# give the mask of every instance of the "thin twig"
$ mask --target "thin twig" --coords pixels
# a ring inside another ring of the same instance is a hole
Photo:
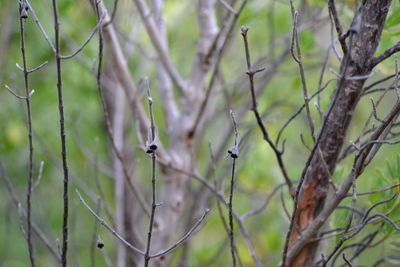
[[[82,203],[97,220],[102,225],[113,235],[128,248],[132,251],[133,251],[142,255],[145,253],[131,244],[119,234],[100,217],[86,202],[83,198],[79,191],[76,188],[76,192],[79,198],[79,199]]]
[[[74,57],[78,54],[83,51],[83,49],[87,46],[94,36],[99,29],[101,28],[102,24],[103,21],[106,16],[106,14],[102,14],[104,15],[99,19],[97,23],[90,33],[87,38],[81,46],[77,48],[75,52],[74,52],[69,55],[61,56],[62,61],[63,60],[67,60],[70,59]]]
[[[29,85],[29,75],[27,65],[26,53],[25,46],[25,21],[28,17],[23,15],[23,12],[27,12],[29,8],[25,2],[19,2],[20,14],[20,46],[23,64],[23,69],[25,92],[25,98],[27,114],[28,137],[29,143],[29,155],[28,176],[27,199],[26,197],[27,211],[27,239],[29,255],[30,262],[32,267],[35,267],[35,261],[32,240],[32,223],[31,216],[32,210],[31,205],[33,177],[33,155],[34,151],[33,149],[32,126],[32,115],[30,98]]]
[[[345,41],[346,36],[343,34],[343,30],[336,8],[334,1],[335,0],[329,0],[328,2],[329,12],[334,22],[335,27],[338,37],[343,53],[344,54],[346,54],[348,49],[347,50],[347,45]]]
[[[198,112],[196,115],[193,125],[189,132],[189,137],[192,138],[194,137],[200,124],[200,122],[203,117],[209,100],[210,100],[212,91],[213,91],[215,82],[216,82],[218,70],[219,69],[223,54],[227,46],[230,34],[233,30],[237,20],[240,14],[244,8],[248,0],[244,0],[241,4],[236,14],[232,13],[228,20],[225,27],[221,28],[214,40],[214,41],[204,59],[205,62],[209,62],[214,52],[216,53],[216,61],[212,72],[211,77],[206,90],[206,93],[203,99]],[[217,44],[221,42],[222,43],[218,49]]]
[[[156,172],[155,168],[156,160],[156,156],[155,152],[157,148],[155,141],[155,129],[153,113],[152,107],[153,101],[150,92],[149,84],[146,78],[146,84],[148,97],[148,101],[151,126],[150,124],[151,134],[151,140],[148,140],[148,148],[146,152],[151,154],[152,162],[151,172],[152,194],[152,201],[150,217],[149,228],[147,237],[147,241],[146,250],[144,256],[145,263],[144,264],[145,267],[148,267],[150,259],[150,249],[153,229],[154,223],[155,211],[157,206],[156,201]]]
[[[101,28],[99,31],[99,39],[98,62],[96,80],[104,115],[106,127],[113,149],[116,155],[122,166],[123,171],[129,188],[137,199],[141,208],[147,216],[150,216],[149,208],[148,208],[144,199],[137,187],[136,187],[125,163],[124,157],[116,144],[110,121],[110,117],[107,109],[107,105],[104,96],[103,88],[101,82],[102,73],[103,51],[103,32]],[[100,10],[102,2],[101,1],[96,4],[95,8],[98,18],[101,12],[105,17],[105,10]],[[110,24],[108,28],[113,27]]]
[[[0,178],[5,182],[6,188],[14,205],[22,214],[22,216],[26,217],[27,213],[18,199],[11,182],[9,178],[5,173],[2,163],[0,159]],[[55,245],[50,243],[50,242],[45,235],[38,226],[39,225],[35,224],[32,220],[32,229],[33,231],[39,239],[43,242],[45,246],[50,252],[54,257],[58,263],[61,263],[61,257]]]
[[[208,214],[211,210],[210,209],[206,209],[202,216],[199,219],[187,233],[173,245],[171,247],[160,252],[149,256],[151,257],[149,258],[156,258],[167,255],[168,254],[174,250],[179,247],[185,242],[189,239],[189,238],[199,227],[203,222]]]
[[[233,197],[235,181],[235,172],[236,158],[237,160],[239,154],[238,141],[238,132],[236,123],[233,111],[231,110],[230,112],[234,129],[234,145],[232,149],[228,150],[229,153],[232,158],[232,168],[231,177],[230,190],[228,206],[229,214],[229,233],[231,252],[233,267],[236,267],[235,242],[234,244],[234,228],[232,211],[233,209]]]
[[[289,118],[283,125],[279,131],[275,143],[278,144],[284,131],[289,125],[303,110],[305,108],[305,104],[303,104],[297,111],[292,114]],[[334,81],[334,79],[330,79],[332,80],[327,81],[319,90],[312,95],[311,94],[310,100],[322,93],[328,86],[330,83]]]
[[[37,177],[35,182],[32,186],[32,192],[34,192],[39,185],[42,178],[43,169],[44,165],[44,161],[41,161],[39,165]]]
[[[394,54],[400,51],[400,42],[397,42],[395,45],[383,52],[380,56],[376,57],[371,60],[370,66],[373,67],[385,60]]]
[[[236,15],[239,13],[228,3],[224,0],[218,0],[219,3],[223,6],[230,12]]]
[[[92,238],[90,248],[90,257],[91,267],[96,267],[96,258],[95,256],[96,244],[98,233],[99,227],[99,223],[96,219],[95,221],[92,236]],[[98,214],[100,210],[101,204],[101,198],[98,198],[96,205],[96,208],[95,213]]]
[[[69,206],[68,189],[69,185],[68,166],[67,162],[66,141],[65,128],[63,100],[62,73],[61,62],[60,39],[60,34],[58,13],[57,0],[52,0],[53,13],[54,19],[55,43],[55,53],[57,73],[57,85],[58,101],[58,105],[60,120],[60,129],[61,149],[63,168],[64,179],[63,186],[64,187],[63,194],[63,210],[62,245],[62,250],[61,259],[63,267],[67,267],[67,260],[68,238],[68,210]]]
[[[112,9],[111,15],[109,21],[108,21],[105,23],[104,23],[103,27],[105,27],[112,23],[114,20],[117,13],[118,4],[118,0],[114,0],[113,11]]]
[[[226,207],[228,207],[228,204],[220,190],[216,188],[204,177],[196,173],[190,172],[174,166],[169,162],[165,162],[158,158],[157,159],[162,166],[186,175],[195,179],[198,181],[209,190],[213,193],[220,203],[221,203]],[[250,240],[249,235],[243,222],[238,214],[233,210],[232,214],[236,221],[239,226],[239,229],[242,235],[246,242],[247,247],[253,259],[253,260],[257,267],[261,267],[262,266],[261,262],[256,254],[254,246]]]
[[[28,0],[25,0],[25,1],[28,6],[30,11],[33,16],[33,18],[40,31],[44,37],[49,46],[55,54],[56,50],[56,49],[46,32],[42,25],[41,25],[40,21],[37,16],[33,8],[30,4]]]
[[[290,1],[292,13],[293,21],[292,47],[291,52],[294,59],[297,63],[298,64],[301,81],[303,91],[303,95],[306,112],[306,115],[309,128],[310,128],[311,136],[314,142],[315,142],[315,129],[314,125],[309,106],[309,102],[310,100],[308,94],[308,90],[305,75],[303,64],[301,51],[299,41],[297,28],[298,22],[298,15],[297,11],[294,10],[293,3],[294,2]],[[297,55],[294,54],[293,42],[295,44]]]
[[[16,93],[7,85],[5,85],[5,87],[12,95],[21,100],[26,100],[26,99],[31,97],[35,91],[34,90],[30,90],[32,91],[26,96],[21,96]]]
[[[342,255],[343,259],[349,267],[352,267],[353,266],[347,259],[344,253]]]
[[[32,73],[38,71],[44,67],[48,64],[48,61],[46,61],[42,63],[36,67],[35,67],[31,69],[27,69],[28,74],[29,73]],[[17,63],[16,63],[16,67],[22,71],[23,73],[24,71],[23,67],[22,67]]]
[[[273,142],[270,137],[263,123],[260,115],[257,108],[257,103],[254,85],[254,75],[264,69],[252,70],[251,65],[250,53],[248,44],[247,37],[248,28],[243,26],[242,25],[241,32],[243,37],[246,55],[247,70],[246,74],[248,75],[250,84],[250,89],[252,104],[252,110],[256,118],[257,123],[262,133],[264,139],[270,146],[273,150],[277,159],[279,166],[292,197],[294,196],[294,187],[290,178],[288,174],[282,158],[282,153]]]

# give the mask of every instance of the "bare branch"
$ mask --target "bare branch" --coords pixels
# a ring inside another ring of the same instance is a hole
[[[316,233],[335,209],[341,201],[341,200],[347,196],[347,193],[353,182],[353,179],[357,178],[363,171],[365,167],[365,160],[368,158],[369,154],[373,147],[373,144],[371,144],[363,150],[356,158],[354,161],[352,171],[347,177],[338,189],[336,193],[335,198],[330,201],[313,221],[302,233],[300,237],[293,245],[290,250],[287,254],[287,261],[289,261],[295,257],[305,245],[309,242],[311,237]],[[385,130],[393,121],[400,113],[400,104],[398,101],[391,111],[384,120],[384,121],[374,132],[371,136],[371,140],[379,139],[379,137]]]
[[[27,209],[27,239],[29,256],[31,267],[35,267],[35,261],[32,240],[32,224],[31,217],[32,209],[31,207],[32,203],[31,199],[32,199],[33,172],[33,164],[34,166],[33,158],[34,154],[32,132],[32,117],[31,102],[30,100],[31,94],[29,91],[29,74],[27,66],[26,52],[25,45],[25,22],[26,16],[24,16],[24,12],[27,12],[29,8],[25,2],[19,2],[20,18],[19,20],[20,24],[20,46],[23,63],[23,69],[25,92],[25,96],[24,98],[26,103],[27,117],[28,139],[29,144],[28,153],[29,157],[27,191],[27,197],[26,201]],[[11,93],[12,91],[8,88]]]
[[[87,38],[81,46],[76,49],[76,51],[69,55],[64,56],[60,56],[62,60],[66,60],[70,59],[74,57],[78,54],[83,51],[83,49],[87,46],[94,36],[95,34],[99,29],[102,25],[103,21],[106,16],[105,12],[101,18],[100,18],[95,26],[90,33]]]
[[[96,75],[97,86],[99,91],[101,103],[103,108],[103,112],[105,119],[106,126],[108,133],[110,139],[115,153],[117,157],[120,162],[129,187],[132,191],[133,194],[137,199],[141,208],[142,208],[146,215],[150,216],[149,208],[147,206],[143,196],[140,191],[135,185],[126,165],[123,155],[118,147],[118,145],[115,140],[111,125],[110,118],[107,107],[104,97],[103,89],[101,83],[102,68],[103,54],[103,32],[101,29],[99,32],[99,45],[98,60],[97,77]],[[134,113],[141,119],[142,123],[148,125],[147,118],[144,113],[143,116],[140,116],[141,111],[141,106],[136,106],[136,103],[139,104],[136,96],[131,95],[136,98],[130,100],[135,103],[135,106],[130,108],[134,108],[139,114]],[[124,87],[125,93],[134,94],[136,90],[128,72],[126,79],[127,78],[131,87],[129,89]],[[95,6],[98,17],[99,17],[103,7],[101,1]],[[142,129],[142,135],[146,137],[145,129]],[[120,47],[116,47],[117,51],[115,52],[120,53]],[[109,25],[105,30],[109,30],[113,25]],[[128,66],[123,65],[123,71],[128,71],[124,68]],[[126,63],[124,60],[120,64]]]
[[[102,225],[113,235],[128,248],[132,251],[133,251],[140,254],[144,256],[145,253],[131,244],[126,240],[119,234],[100,217],[86,202],[83,198],[78,190],[76,188],[76,192],[79,198],[79,199],[88,211],[96,218],[98,222]]]
[[[374,67],[385,60],[394,54],[400,51],[400,41],[393,46],[385,51],[379,56],[372,59],[370,65],[372,69]]]
[[[170,76],[174,84],[181,94],[185,94],[187,90],[186,82],[181,78],[178,72],[173,64],[171,59],[161,39],[160,40],[160,35],[153,17],[145,1],[143,0],[134,0],[136,7],[137,7],[146,29],[149,36],[152,41],[153,45],[158,53],[160,59],[166,70]]]
[[[226,48],[228,41],[230,35],[233,30],[237,20],[240,14],[244,8],[248,0],[243,0],[236,14],[232,14],[228,18],[225,27],[221,28],[217,35],[214,39],[214,41],[206,55],[203,60],[205,65],[209,65],[211,61],[213,55],[216,53],[215,57],[216,59],[209,83],[206,90],[206,93],[202,101],[198,112],[195,117],[193,125],[190,130],[188,134],[190,138],[194,137],[200,124],[200,122],[204,115],[206,108],[211,96],[211,94],[214,89],[214,85],[216,81],[218,72],[222,58],[223,53]]]
[[[24,0],[28,6],[30,11],[32,14],[35,22],[45,39],[50,47],[55,54],[56,50],[56,49],[52,42],[48,36],[45,30],[41,24],[40,21],[37,16],[33,8],[30,4],[28,0]]]
[[[299,41],[297,29],[297,21],[298,15],[297,11],[294,10],[293,3],[294,2],[290,1],[291,5],[293,21],[292,47],[291,51],[294,59],[297,62],[301,79],[302,87],[303,91],[303,95],[305,106],[307,118],[308,125],[310,129],[312,139],[315,143],[315,132],[313,120],[311,114],[309,107],[309,103],[308,90],[305,75],[303,64],[301,51]],[[293,44],[295,44],[297,55],[294,54]]]
[[[223,6],[230,12],[236,15],[237,15],[237,11],[228,3],[224,0],[218,0],[219,3]]]
[[[287,171],[282,158],[282,153],[273,142],[270,137],[262,121],[262,119],[258,111],[254,85],[254,75],[258,72],[262,71],[262,69],[256,70],[252,70],[251,65],[250,55],[247,37],[248,28],[243,26],[242,25],[241,32],[243,37],[246,55],[247,70],[246,74],[248,75],[250,84],[250,90],[252,102],[252,110],[256,118],[257,123],[262,133],[264,139],[270,146],[273,150],[277,159],[279,166],[292,197],[294,196],[294,188],[291,180],[288,175]]]
[[[107,27],[103,26],[102,32],[104,35],[104,43],[109,46],[109,50],[111,61],[111,63],[113,66],[119,82],[124,90],[126,96],[133,115],[138,122],[139,130],[142,138],[145,139],[147,135],[147,130],[150,124],[147,117],[142,105],[139,100],[137,93],[137,89],[131,75],[127,64],[125,55],[124,55],[114,27],[112,24],[108,24]],[[105,14],[104,24],[105,23],[110,20],[106,9],[102,1],[98,3],[99,17],[101,17]],[[157,151],[157,155],[165,159],[169,158],[168,157],[160,143]]]
[[[343,259],[349,267],[353,267],[353,266],[347,259],[344,253],[342,255]]]
[[[210,209],[206,209],[202,216],[199,219],[187,233],[173,245],[171,247],[160,252],[149,256],[151,257],[149,258],[155,258],[160,257],[166,255],[170,253],[174,250],[179,247],[189,239],[192,235],[202,224],[208,214],[211,210]]]
[[[176,124],[176,121],[180,115],[180,113],[177,107],[174,97],[171,79],[163,64],[157,64],[158,83],[158,87],[160,92],[161,99],[162,99],[161,103],[165,117],[165,125],[168,133],[170,133],[173,129]],[[155,19],[160,35],[160,40],[166,51],[168,52],[168,44],[167,37],[166,26],[163,15],[163,0],[153,0],[154,12]]]
[[[347,45],[345,41],[346,37],[347,36],[343,34],[343,30],[338,13],[337,12],[334,0],[329,0],[328,3],[328,4],[330,15],[332,18],[334,22],[335,27],[337,34],[343,53],[346,54],[347,52]]]
[[[33,90],[31,90],[29,94],[26,96],[21,96],[16,93],[7,85],[5,85],[5,88],[13,95],[17,98],[21,100],[27,100],[25,99],[29,98],[33,95],[35,91]]]
[[[205,78],[205,76],[211,65],[213,60],[211,58],[207,58],[208,53],[213,45],[215,45],[216,36],[218,35],[219,29],[217,24],[217,20],[215,12],[215,0],[204,0],[202,1],[198,1],[197,16],[199,27],[200,33],[200,37],[198,41],[197,55],[194,61],[191,73],[190,81],[191,87],[191,94],[195,95],[202,91]]]
[[[36,67],[32,69],[27,69],[28,74],[29,73],[32,73],[37,71],[39,70],[48,64],[48,62],[46,61],[42,63]],[[17,64],[16,62],[16,67],[23,72],[24,72],[23,66],[22,68],[18,63]]]
[[[147,153],[151,154],[152,162],[151,172],[152,194],[152,201],[150,218],[146,249],[144,256],[145,263],[144,264],[145,267],[148,267],[150,259],[150,250],[153,228],[154,223],[155,211],[157,206],[156,199],[156,169],[155,171],[156,157],[155,152],[157,148],[155,141],[156,137],[155,136],[155,128],[153,114],[152,106],[153,102],[150,92],[149,84],[147,78],[145,81],[147,89],[150,118],[151,123],[150,127],[151,133],[151,140],[148,140]]]
[[[25,217],[27,216],[27,212],[19,201],[9,178],[4,171],[2,163],[0,159],[0,178],[5,182],[6,188],[11,199],[16,208],[18,208],[21,213],[23,214],[21,215]],[[46,248],[47,248],[57,261],[59,263],[61,263],[61,256],[55,245],[56,244],[51,244],[50,242],[42,231],[37,224],[32,221],[32,230],[35,234],[44,244]]]
[[[60,121],[60,130],[61,152],[62,159],[64,180],[63,183],[63,215],[62,246],[62,250],[61,259],[62,267],[67,267],[67,259],[68,237],[68,223],[69,201],[69,173],[67,160],[65,127],[64,114],[63,90],[62,75],[61,59],[60,40],[60,31],[59,27],[60,23],[58,13],[57,0],[52,0],[52,5],[54,22],[55,42],[55,54],[57,74],[57,83],[58,105]]]
[[[230,190],[228,206],[229,212],[229,234],[231,249],[231,255],[233,263],[233,267],[236,267],[235,243],[234,240],[234,228],[232,211],[233,209],[233,195],[235,180],[235,164],[239,154],[238,141],[238,134],[237,127],[233,111],[231,109],[230,113],[232,120],[232,121],[234,128],[234,145],[228,152],[233,160],[232,163],[231,181],[230,186]]]

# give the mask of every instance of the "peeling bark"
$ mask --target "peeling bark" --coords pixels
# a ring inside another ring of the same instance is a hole
[[[289,251],[299,238],[302,232],[319,214],[324,206],[329,186],[329,175],[326,173],[323,160],[331,173],[333,173],[335,168],[338,156],[344,142],[347,130],[353,115],[353,113],[362,93],[362,89],[367,76],[371,73],[372,68],[371,61],[374,57],[376,49],[379,43],[381,34],[391,1],[385,0],[383,1],[365,1],[364,5],[359,9],[359,23],[355,17],[353,26],[360,26],[355,32],[351,33],[348,54],[341,62],[341,75],[338,79],[334,93],[332,95],[326,121],[320,131],[318,139],[319,143],[319,148],[322,153],[322,158],[318,156],[318,153],[312,153],[309,160],[310,164],[306,166],[304,181],[299,194],[293,228],[292,226],[289,242]],[[307,244],[292,261],[286,263],[286,266],[294,267],[307,266],[312,266],[314,258],[318,249],[318,242]]]

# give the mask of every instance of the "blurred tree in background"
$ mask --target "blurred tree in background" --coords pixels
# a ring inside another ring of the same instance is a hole
[[[0,238],[0,266],[190,266],[396,266],[400,264],[398,239],[400,156],[397,150],[400,107],[398,66],[396,54],[400,49],[400,1],[277,1],[215,0],[181,1],[176,0],[50,1],[0,0]],[[63,134],[60,128],[65,126],[66,150],[62,150]],[[60,28],[55,27],[57,14]]]

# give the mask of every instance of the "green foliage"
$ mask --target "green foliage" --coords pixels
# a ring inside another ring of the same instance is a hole
[[[96,174],[104,192],[106,205],[113,211],[115,204],[114,181],[108,177],[112,169],[112,150],[105,129],[103,112],[99,99],[94,72],[97,61],[98,37],[94,38],[78,57],[63,62],[63,75],[67,136],[67,147],[71,178],[71,200],[74,219],[78,218],[73,238],[76,243],[75,252],[71,252],[72,266],[77,266],[78,257],[82,266],[90,266],[89,251],[94,220],[76,199],[74,188],[84,188],[93,208],[98,192],[95,180]],[[60,237],[62,210],[62,172],[60,166],[59,120],[57,102],[54,55],[32,19],[26,20],[28,66],[34,67],[48,60],[48,66],[30,76],[31,89],[36,89],[32,99],[35,159],[35,178],[40,160],[45,162],[41,183],[34,193],[34,218],[50,237],[52,244]],[[237,110],[249,99],[247,80],[243,90],[235,95],[230,95],[235,86],[239,86],[237,80],[244,77],[245,62],[242,39],[239,33],[240,25],[248,25],[250,29],[249,41],[253,60],[267,54],[266,68],[270,67],[272,57],[278,55],[290,39],[293,24],[288,3],[283,1],[250,1],[239,17],[219,69],[222,79],[218,82],[227,84],[227,94],[213,91],[218,112],[226,108],[226,96],[232,97],[232,109]],[[23,95],[23,76],[14,63],[22,64],[19,42],[17,1],[0,0],[0,12],[12,14],[12,32],[4,60],[0,70],[0,158],[24,207],[27,172],[27,137],[24,102],[17,99],[3,88],[5,83],[19,94]],[[238,159],[237,188],[234,204],[240,214],[259,206],[278,184],[283,181],[274,153],[262,138],[258,128],[254,128],[245,141],[243,147],[243,156]],[[163,131],[165,122],[156,80],[159,61],[137,13],[132,7],[132,1],[120,1],[119,11],[121,16],[116,18],[120,32],[118,36],[122,43],[132,77],[137,82],[146,75],[150,78],[154,101],[155,119],[160,131],[160,141],[168,147],[168,135]],[[276,138],[280,128],[303,103],[302,85],[298,72],[298,66],[288,55],[258,99],[259,110],[266,113],[264,122],[272,138]],[[191,75],[192,62],[195,57],[199,32],[194,1],[184,4],[179,0],[165,1],[164,12],[168,29],[168,43],[173,63],[185,79]],[[259,216],[245,220],[258,255],[269,264],[278,264],[288,223],[280,202],[280,191],[266,209]],[[10,206],[8,193],[0,179],[0,219],[0,239],[0,262],[9,267],[27,266],[28,258],[25,241],[19,227],[20,219],[15,207]],[[66,56],[82,44],[96,23],[96,19],[88,1],[75,2],[59,0],[62,37],[62,51]],[[204,266],[221,246],[221,256],[213,266],[226,266],[230,263],[229,246],[216,207],[205,226],[192,240],[189,266]],[[312,140],[303,113],[284,132],[281,141],[287,139],[284,157],[290,177],[297,181],[310,151],[301,143],[299,133],[303,134],[306,143],[311,146]],[[313,28],[298,32],[310,94],[316,92],[324,53]],[[356,183],[362,188],[377,189],[400,182],[400,154],[395,161],[378,159],[375,166],[384,165],[369,172]],[[146,192],[149,187],[148,161],[139,148],[134,123],[127,135],[128,153],[134,154],[135,178]],[[199,142],[198,169],[203,175],[210,160],[207,142],[216,143],[227,118],[221,116],[206,129],[204,138]],[[399,35],[400,11],[397,2],[387,21],[378,54],[397,41]],[[53,41],[53,22],[49,2],[31,1],[45,29]],[[35,251],[39,266],[55,266],[55,261],[39,240],[35,239]],[[397,190],[392,190],[360,199],[357,204],[365,209],[384,198],[389,198]],[[218,162],[216,177],[225,180],[225,190],[228,184],[226,172],[231,164],[230,158],[224,157]],[[104,230],[100,230],[101,235],[106,244],[105,250],[114,260],[117,241]],[[253,266],[251,256],[237,229],[239,254],[246,266]],[[348,210],[337,210],[331,221],[331,227],[344,227],[349,216]],[[359,115],[354,118],[354,130],[358,133],[364,122],[365,111],[370,109],[370,102],[361,102]],[[254,115],[249,113],[239,125],[239,133],[242,138],[248,129],[254,126]],[[341,181],[351,168],[347,162],[337,167],[334,174],[334,181]],[[321,110],[327,111],[331,92],[336,84],[331,83],[321,99]],[[376,212],[386,212],[399,203],[397,199],[378,208]],[[306,1],[311,8],[325,7],[326,0]],[[309,106],[318,125],[320,117],[312,99]],[[96,251],[97,266],[105,266],[101,251]],[[329,61],[328,68],[337,69],[338,61],[332,56]],[[400,212],[397,208],[389,216],[397,222],[400,218]],[[385,74],[392,71],[392,61],[380,69]],[[327,71],[324,81],[336,78],[335,74]],[[2,10],[6,1],[12,2],[11,10]],[[383,233],[390,234],[393,228],[386,223]],[[290,200],[285,190],[284,198],[291,213]],[[127,109],[126,121],[133,122],[131,112]],[[109,52],[106,46],[104,66],[108,64]],[[346,23],[348,7],[344,7],[343,18]],[[0,36],[3,31],[4,23],[0,17]],[[173,261],[178,261],[181,255],[177,252]],[[164,180],[160,179],[157,186],[164,186]],[[256,84],[263,82],[257,75]],[[5,245],[9,251],[5,260]],[[200,186],[193,180],[193,188]],[[101,169],[96,169],[95,158]],[[215,208],[215,198],[210,199]],[[8,244],[2,242],[6,235]],[[276,42],[272,44],[273,34]],[[223,215],[227,218],[226,208]]]

